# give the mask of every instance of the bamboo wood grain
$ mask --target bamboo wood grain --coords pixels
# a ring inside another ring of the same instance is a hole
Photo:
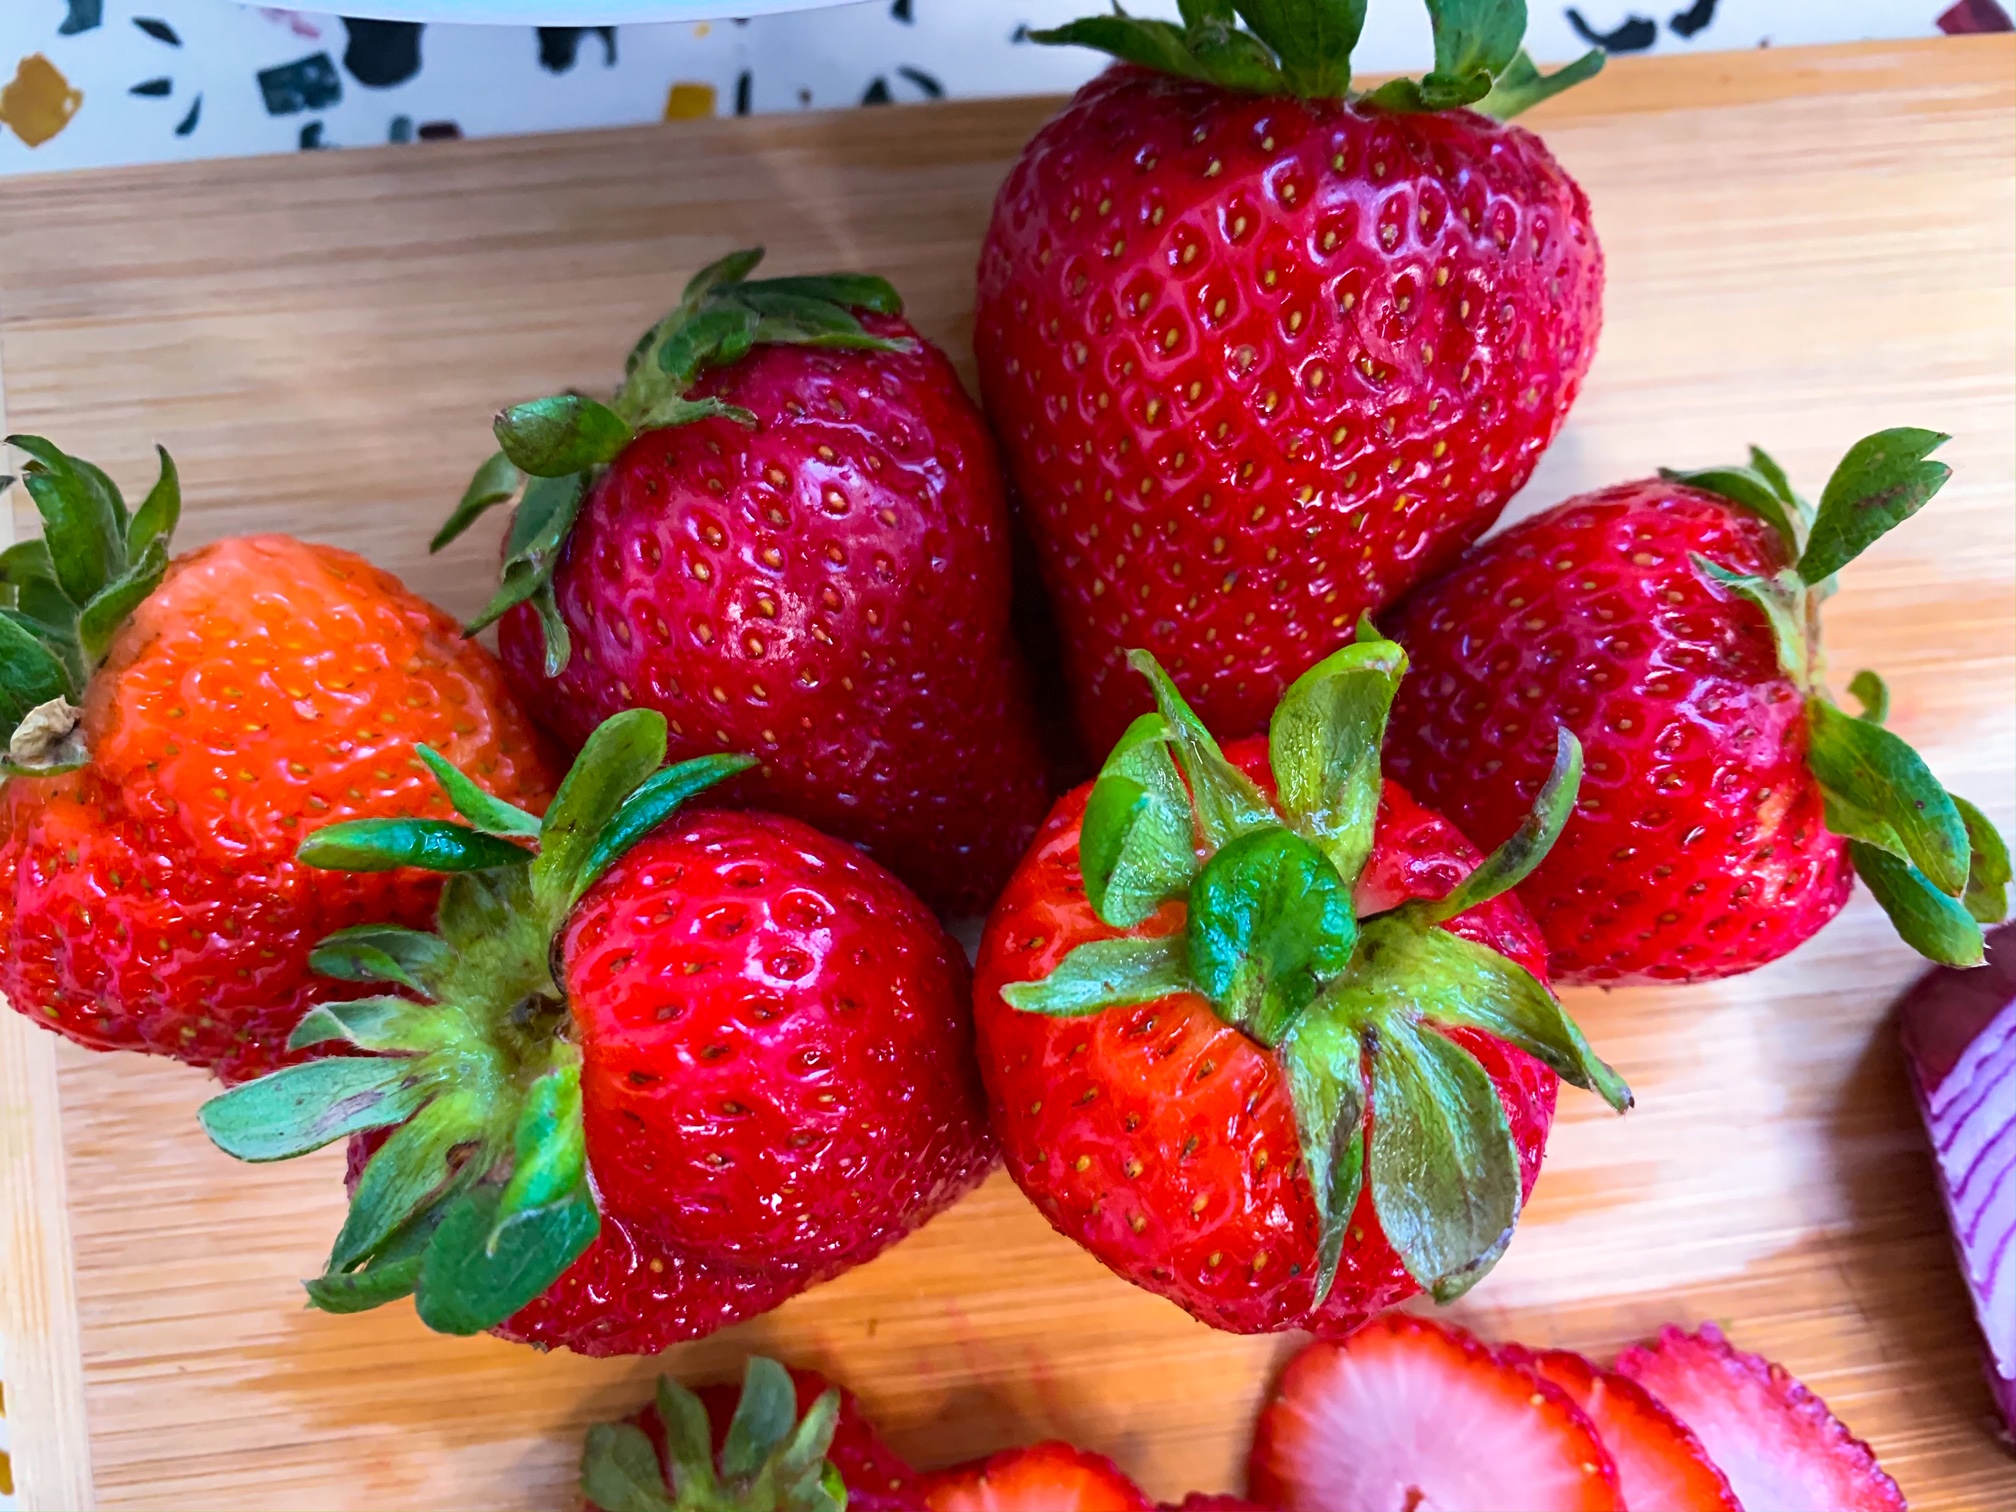
[[[1049,105],[1026,100],[94,173],[24,181],[0,224],[0,335],[10,419],[139,480],[159,439],[176,452],[190,505],[183,539],[281,528],[363,549],[457,611],[481,601],[493,535],[429,560],[423,541],[488,445],[485,419],[498,404],[573,383],[597,388],[694,266],[731,245],[767,241],[777,271],[863,266],[893,277],[921,327],[965,360],[972,261],[995,184]],[[294,1278],[315,1271],[341,1208],[340,1157],[243,1169],[208,1148],[191,1119],[205,1081],[172,1066],[58,1050],[10,1019],[0,1031],[8,1296],[39,1276],[41,1321],[4,1314],[20,1479],[29,1506],[181,1507],[565,1507],[582,1427],[639,1401],[656,1369],[720,1373],[756,1348],[834,1371],[856,1387],[899,1448],[929,1466],[1051,1433],[1111,1452],[1160,1494],[1234,1485],[1251,1411],[1290,1340],[1220,1336],[1117,1281],[1042,1224],[1003,1177],[876,1263],[743,1327],[655,1361],[594,1362],[424,1334],[404,1306],[349,1319],[305,1312]],[[1853,568],[1827,616],[1837,677],[1869,664],[1890,675],[1896,725],[2006,829],[2016,821],[2016,51],[2007,38],[1618,62],[1534,120],[1590,193],[1611,269],[1604,341],[1584,396],[1519,508],[1654,468],[1736,458],[1754,438],[1814,490],[1848,441],[1887,424],[1954,431],[1947,493]],[[1511,1255],[1460,1311],[1488,1334],[1607,1351],[1670,1320],[1717,1320],[1742,1344],[1785,1361],[1875,1445],[1920,1512],[1982,1512],[2016,1502],[2016,1470],[1988,1431],[1972,1331],[1893,1044],[1886,1006],[1917,966],[1864,897],[1795,959],[1723,987],[1574,995],[1570,1006],[1641,1098],[1623,1122],[1566,1093],[1547,1169]]]

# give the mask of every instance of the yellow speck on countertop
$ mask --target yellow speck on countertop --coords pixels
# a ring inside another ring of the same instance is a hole
[[[36,52],[20,60],[14,77],[0,92],[0,123],[7,125],[29,148],[37,147],[60,133],[74,116],[84,97],[46,57]]]
[[[663,115],[666,121],[710,118],[716,114],[717,90],[711,83],[680,81],[672,84],[668,93]]]

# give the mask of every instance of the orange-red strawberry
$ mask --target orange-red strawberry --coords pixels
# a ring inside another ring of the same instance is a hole
[[[1062,799],[987,924],[976,977],[976,1022],[993,1123],[1013,1175],[1052,1224],[1125,1276],[1219,1327],[1243,1333],[1301,1327],[1339,1332],[1425,1288],[1446,1300],[1470,1287],[1501,1255],[1539,1167],[1559,1075],[1627,1106],[1629,1091],[1590,1050],[1545,984],[1544,953],[1530,920],[1508,890],[1543,851],[1574,797],[1576,761],[1572,740],[1522,835],[1488,859],[1379,773],[1380,732],[1405,656],[1374,637],[1327,658],[1289,688],[1267,738],[1218,747],[1151,657],[1135,653],[1161,708],[1132,726],[1094,783]]]
[[[1352,97],[1349,55],[1359,29],[1348,4],[1321,16],[1272,0],[1184,3],[1184,26],[1111,14],[1074,23],[1036,40],[1087,44],[1126,60],[1086,86],[1028,145],[1000,191],[980,261],[975,345],[984,396],[1036,541],[1064,643],[1076,715],[1092,747],[1105,750],[1146,702],[1124,671],[1127,647],[1153,652],[1214,732],[1231,738],[1259,731],[1287,683],[1349,638],[1358,614],[1383,607],[1477,538],[1526,479],[1567,413],[1596,347],[1604,269],[1585,197],[1536,136],[1497,120],[1594,71],[1600,52],[1544,81],[1519,49],[1523,4],[1434,5],[1437,71]]]
[[[925,1503],[930,1512],[1152,1512],[1155,1503],[1107,1457],[1057,1441],[1045,1441],[999,1452],[980,1461],[942,1471],[930,1477],[925,1488]]]
[[[1467,1512],[1619,1512],[1641,1505],[1624,1499],[1612,1460],[1591,1423],[1560,1389],[1531,1370],[1496,1356],[1467,1333],[1399,1313],[1377,1320],[1342,1342],[1317,1342],[1291,1360],[1260,1417],[1248,1472],[1253,1496],[1286,1512],[1409,1512],[1430,1508]],[[1649,1501],[1642,1512],[1674,1512],[1678,1504]]]
[[[1669,1325],[1652,1343],[1627,1350],[1616,1362],[1616,1372],[1643,1387],[1697,1435],[1746,1512],[1903,1512],[1907,1504],[1895,1481],[1881,1468],[1868,1445],[1855,1438],[1822,1401],[1777,1364],[1733,1348],[1712,1324],[1690,1334]]]
[[[747,810],[674,815],[682,801],[751,764],[747,756],[711,756],[663,768],[667,722],[653,710],[616,715],[591,736],[542,820],[490,797],[445,763],[436,772],[465,823],[367,820],[317,831],[301,852],[309,864],[368,871],[418,863],[456,874],[443,891],[437,934],[373,924],[335,934],[316,951],[322,971],[399,988],[400,994],[323,1004],[302,1023],[296,1046],[338,1041],[361,1053],[288,1068],[211,1101],[201,1114],[213,1140],[245,1160],[283,1159],[354,1133],[394,1131],[360,1155],[348,1217],[310,1299],[330,1311],[355,1311],[413,1292],[421,1321],[450,1334],[496,1329],[508,1337],[590,1353],[652,1352],[768,1308],[809,1284],[867,1260],[976,1185],[993,1160],[971,1048],[969,975],[962,955],[922,902],[855,848],[786,817]]]
[[[1556,847],[1521,889],[1546,937],[1553,973],[1568,982],[1696,981],[1747,972],[1793,950],[1839,912],[1859,873],[1913,947],[1952,965],[1979,964],[1982,923],[2003,917],[2010,858],[1998,833],[1975,807],[1948,794],[1909,745],[1884,727],[1882,680],[1865,671],[1849,685],[1867,711],[1857,719],[1837,708],[1824,680],[1817,611],[1837,572],[1884,532],[1926,504],[1948,473],[1926,455],[1946,438],[1930,431],[1894,430],[1852,447],[1812,512],[1767,455],[1754,451],[1751,465],[1629,482],[1566,501],[1477,546],[1445,576],[1419,589],[1389,622],[1416,669],[1393,709],[1391,771],[1485,845],[1511,832],[1550,767],[1557,721],[1581,738],[1588,764],[1580,803]]]
[[[1511,1344],[1498,1349],[1499,1358],[1530,1370],[1562,1391],[1588,1417],[1614,1462],[1624,1506],[1647,1512],[1745,1512],[1723,1475],[1693,1432],[1632,1379],[1601,1370],[1579,1354],[1563,1350],[1532,1351]]]
[[[413,869],[363,876],[314,871],[294,859],[302,836],[333,821],[449,813],[415,746],[429,744],[499,797],[539,810],[550,792],[549,765],[488,652],[464,640],[450,619],[353,554],[276,535],[224,540],[169,561],[180,487],[164,452],[160,482],[132,513],[104,473],[34,437],[11,438],[31,459],[23,480],[45,518],[45,535],[0,557],[0,713],[11,741],[0,824],[0,985],[14,1008],[92,1048],[144,1050],[211,1067],[230,1080],[270,1069],[305,1011],[335,987],[308,966],[314,942],[334,930],[375,919],[417,925],[431,919],[440,881]]]
[[[576,747],[601,720],[629,706],[657,709],[669,719],[675,757],[743,749],[762,763],[721,795],[788,814],[865,848],[946,913],[982,914],[1034,831],[1048,796],[1024,667],[1011,639],[1007,512],[993,442],[948,360],[902,320],[897,294],[878,278],[747,279],[761,253],[745,251],[696,274],[680,306],[640,343],[612,408],[573,394],[517,406],[497,419],[502,447],[442,539],[508,492],[512,462],[532,473],[506,546],[502,591],[476,623],[501,615],[499,649],[516,687],[540,722]]]

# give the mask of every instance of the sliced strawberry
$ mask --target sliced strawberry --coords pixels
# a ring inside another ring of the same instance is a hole
[[[1624,1505],[1645,1512],[1746,1512],[1695,1434],[1647,1391],[1625,1376],[1600,1370],[1581,1355],[1567,1351],[1531,1351],[1513,1344],[1499,1348],[1499,1358],[1524,1366],[1562,1390],[1591,1421],[1616,1465]]]
[[[1691,1335],[1669,1325],[1653,1343],[1628,1350],[1616,1361],[1616,1371],[1641,1385],[1690,1427],[1727,1478],[1742,1506],[1752,1512],[1905,1512],[1906,1503],[1896,1483],[1879,1466],[1870,1448],[1851,1434],[1822,1401],[1777,1364],[1731,1347],[1714,1325],[1705,1325]]]
[[[1255,1499],[1294,1512],[1509,1512],[1623,1512],[1614,1464],[1589,1421],[1565,1393],[1522,1365],[1500,1360],[1467,1333],[1405,1314],[1387,1314],[1342,1341],[1314,1343],[1289,1363],[1259,1421],[1248,1477]]]
[[[1159,1505],[1155,1512],[1270,1512],[1258,1503],[1227,1493],[1205,1493],[1192,1491],[1179,1503],[1164,1503]]]
[[[986,1459],[945,1470],[928,1479],[924,1499],[931,1512],[1152,1512],[1153,1502],[1107,1458],[1057,1441],[1046,1441],[1021,1448],[1002,1451]]]

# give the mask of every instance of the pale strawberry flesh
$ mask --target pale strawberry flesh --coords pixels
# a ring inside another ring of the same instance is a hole
[[[1255,1499],[1291,1512],[1624,1512],[1613,1463],[1588,1419],[1557,1389],[1523,1367],[1498,1359],[1466,1333],[1402,1314],[1389,1314],[1342,1341],[1313,1343],[1289,1364],[1260,1418],[1248,1481]]]
[[[1653,1343],[1628,1349],[1616,1362],[1616,1371],[1641,1385],[1693,1431],[1725,1476],[1746,1512],[1905,1512],[1906,1503],[1894,1480],[1881,1469],[1867,1444],[1855,1438],[1821,1400],[1777,1364],[1733,1348],[1712,1324],[1690,1334],[1668,1326]]]
[[[1500,1348],[1500,1358],[1522,1365],[1562,1390],[1589,1419],[1614,1460],[1625,1505],[1641,1512],[1746,1512],[1696,1436],[1644,1389],[1626,1377],[1600,1370],[1584,1357],[1566,1350],[1530,1351],[1515,1345]]]

